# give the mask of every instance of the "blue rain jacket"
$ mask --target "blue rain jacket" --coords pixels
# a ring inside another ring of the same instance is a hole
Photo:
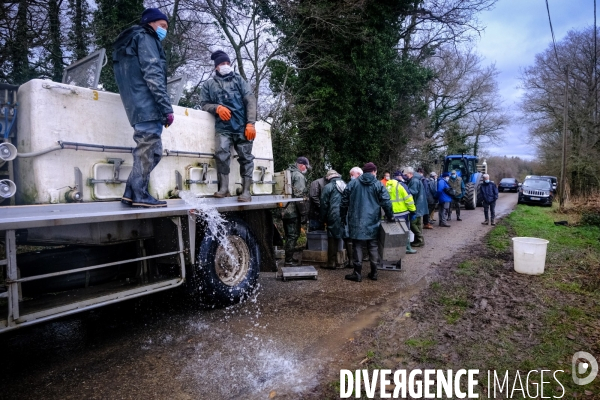
[[[166,122],[166,115],[174,112],[167,91],[167,70],[166,57],[161,44],[156,33],[148,24],[134,26],[123,31],[117,38],[113,46],[113,68],[120,95],[131,126],[141,122],[156,121]]]

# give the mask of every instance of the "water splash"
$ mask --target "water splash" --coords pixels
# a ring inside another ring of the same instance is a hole
[[[213,239],[217,241],[224,250],[229,259],[232,267],[238,267],[239,261],[231,251],[231,243],[228,234],[228,222],[217,209],[217,208],[206,203],[204,198],[198,198],[192,191],[180,191],[179,196],[187,205],[196,210],[198,214],[207,225],[208,231]]]

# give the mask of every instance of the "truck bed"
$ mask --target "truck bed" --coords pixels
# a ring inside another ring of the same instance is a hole
[[[0,231],[9,230],[90,223],[179,216],[186,215],[187,211],[194,208],[181,199],[167,200],[167,207],[159,208],[136,208],[125,205],[119,201],[37,205],[0,207]],[[237,201],[237,197],[219,198],[202,198],[202,205],[214,208],[221,212],[241,211],[257,209],[274,208],[285,206],[288,202],[301,200],[282,195],[265,195],[261,196],[253,196],[251,202],[241,203]]]

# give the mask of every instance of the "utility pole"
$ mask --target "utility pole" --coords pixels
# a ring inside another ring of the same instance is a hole
[[[560,191],[560,195],[559,204],[561,211],[564,207],[566,192],[566,150],[567,146],[568,106],[568,74],[569,66],[567,63],[565,70],[565,90],[564,107],[563,126],[562,149],[561,174]]]

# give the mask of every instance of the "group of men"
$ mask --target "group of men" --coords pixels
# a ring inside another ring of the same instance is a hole
[[[161,138],[163,127],[167,128],[174,123],[174,115],[167,89],[167,59],[161,43],[167,35],[169,18],[157,8],[148,8],[142,14],[139,24],[125,30],[116,39],[112,56],[115,78],[128,119],[134,130],[133,140],[137,143],[133,153],[133,165],[121,202],[129,206],[144,207],[165,207],[167,202],[156,199],[148,191],[150,173],[160,161],[163,153]],[[229,178],[232,145],[237,152],[242,182],[242,191],[237,200],[241,202],[251,202],[250,190],[254,166],[252,148],[256,133],[256,99],[248,83],[237,73],[233,71],[228,55],[220,50],[211,53],[211,59],[214,63],[214,75],[202,84],[200,102],[201,108],[215,116],[216,147],[215,154],[218,179],[218,189],[214,196],[220,198],[230,196]]]
[[[376,280],[379,261],[377,237],[383,209],[387,221],[405,220],[414,234],[414,240],[406,245],[406,253],[415,254],[413,247],[424,246],[423,229],[431,229],[436,205],[439,210],[439,225],[448,228],[452,210],[456,210],[456,220],[460,221],[460,202],[465,192],[465,185],[453,170],[451,174],[444,173],[439,181],[433,172],[427,180],[421,170],[415,172],[411,166],[390,174],[387,170],[382,181],[377,180],[377,167],[370,162],[350,170],[351,181],[346,185],[340,174],[333,170],[307,187],[305,175],[310,166],[307,157],[299,157],[290,168],[294,197],[311,197],[311,207],[307,210],[304,202],[289,203],[282,213],[283,224],[286,236],[285,255],[286,265],[295,262],[293,255],[300,232],[300,225],[308,219],[310,230],[322,230],[326,223],[328,235],[328,267],[344,266],[347,260],[343,255],[344,240],[354,271],[345,278],[360,282],[364,247],[371,264],[370,279]],[[139,25],[128,28],[120,34],[115,42],[112,57],[115,77],[126,113],[134,132],[133,166],[121,201],[128,206],[149,207],[166,207],[166,201],[158,200],[148,192],[149,175],[162,158],[161,131],[174,123],[174,115],[167,89],[167,67],[166,56],[161,44],[167,35],[169,20],[158,8],[148,8],[142,14]],[[256,133],[256,99],[248,83],[232,69],[228,54],[218,50],[210,54],[214,64],[214,75],[202,85],[200,103],[203,110],[214,115],[217,140],[215,155],[218,177],[218,189],[214,196],[220,198],[230,196],[229,178],[232,145],[237,151],[243,190],[237,200],[243,202],[251,201],[250,189],[254,167],[252,149]],[[488,176],[484,176],[485,181],[479,188],[484,201],[485,223],[488,223],[488,207],[491,212],[491,224],[494,225],[494,206],[499,192]]]
[[[440,227],[449,227],[452,209],[456,210],[457,221],[461,221],[460,214],[460,202],[465,193],[465,185],[455,171],[443,174],[439,180],[433,171],[428,178],[424,177],[422,168],[416,171],[410,166],[391,174],[386,171],[382,180],[377,180],[377,166],[370,161],[361,168],[355,167],[349,171],[351,179],[347,185],[336,170],[329,170],[325,176],[307,185],[305,175],[310,166],[307,157],[299,157],[290,169],[294,197],[309,198],[310,208],[301,209],[303,202],[289,203],[282,215],[286,237],[285,252],[285,264],[290,265],[298,262],[293,256],[300,233],[301,224],[307,222],[309,231],[328,229],[328,251],[326,268],[343,268],[349,259],[353,272],[344,277],[350,281],[362,282],[362,261],[370,260],[370,271],[367,276],[372,280],[377,280],[379,261],[378,234],[383,213],[388,222],[405,221],[414,235],[414,241],[407,240],[406,253],[413,254],[417,252],[413,247],[422,247],[425,243],[423,229],[433,229],[431,222],[435,222],[434,215],[437,207]],[[478,193],[483,200],[485,220],[483,224],[489,224],[488,211],[491,210],[491,224],[495,225],[495,203],[498,197],[497,186],[489,180],[489,175],[485,174]],[[363,248],[367,254],[363,257]]]

